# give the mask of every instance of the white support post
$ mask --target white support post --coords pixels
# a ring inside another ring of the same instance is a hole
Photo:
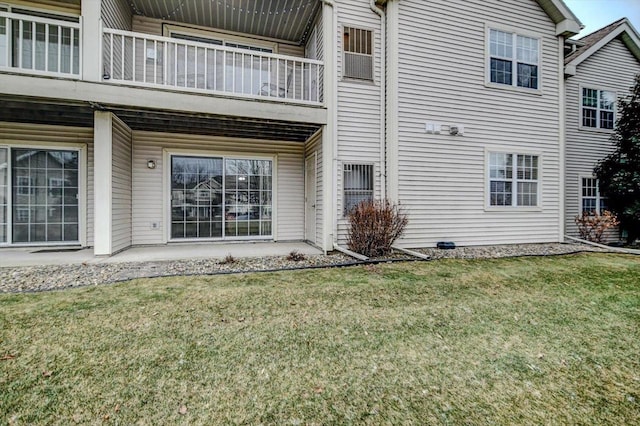
[[[101,1],[91,0],[81,0],[81,37],[80,48],[81,52],[80,57],[82,62],[80,67],[82,71],[81,79],[88,81],[101,81],[103,73],[102,70],[102,41]]]
[[[338,27],[337,20],[337,4],[331,0],[323,0],[323,47],[324,69],[324,101],[327,111],[327,123],[322,130],[322,139],[323,183],[322,187],[323,195],[323,250],[328,251],[333,250],[334,245],[337,241],[337,213],[336,209],[337,187],[337,82]]]
[[[112,255],[112,138],[113,118],[112,113],[103,111],[94,111],[94,158],[100,160],[94,161],[94,255],[99,256]]]

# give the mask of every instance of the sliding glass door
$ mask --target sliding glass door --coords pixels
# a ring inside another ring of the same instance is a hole
[[[231,239],[265,237],[272,236],[272,160],[242,159],[214,157],[171,156],[171,239]]]
[[[12,242],[17,243],[62,242],[78,242],[78,151],[70,151],[11,148],[12,176]]]
[[[23,244],[34,243],[63,243],[79,241],[79,152],[74,150],[55,150],[27,148],[0,147],[0,244],[13,243]]]
[[[222,203],[223,169],[222,158],[206,158],[174,156],[171,162],[171,214],[172,218],[171,231],[171,238],[222,238]]]

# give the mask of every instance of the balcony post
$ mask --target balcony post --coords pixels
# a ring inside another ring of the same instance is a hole
[[[93,0],[81,0],[81,56],[82,60],[81,65],[81,78],[86,81],[101,81],[102,77],[102,42],[101,1]]]
[[[112,113],[104,111],[94,111],[94,158],[99,160],[94,162],[94,254],[98,256],[112,255],[112,135],[113,118]]]
[[[322,135],[323,157],[323,169],[327,171],[323,180],[323,247],[325,251],[333,250],[334,245],[337,241],[337,213],[336,209],[337,193],[337,97],[337,46],[338,42],[337,5],[334,0],[323,0],[322,16],[323,30],[324,88],[323,98],[327,111],[327,123],[323,128]]]

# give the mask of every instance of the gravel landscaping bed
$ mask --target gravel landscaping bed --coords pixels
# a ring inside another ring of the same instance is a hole
[[[182,275],[204,275],[324,267],[356,264],[361,262],[340,253],[325,255],[307,256],[303,261],[290,261],[285,256],[257,258],[241,258],[232,263],[225,263],[219,260],[198,259],[192,260],[116,263],[96,263],[86,264],[16,267],[8,267],[0,268],[0,293],[42,291],[96,285],[123,281],[137,278]],[[527,244],[517,245],[462,247],[451,250],[441,250],[433,248],[415,250],[429,255],[432,259],[453,258],[465,259],[557,255],[588,251],[597,251],[602,252],[608,250],[580,244]],[[419,260],[403,253],[395,252],[391,255],[392,260]],[[373,262],[385,261],[385,259],[372,259]]]
[[[433,248],[420,249],[416,250],[428,255],[433,259],[453,258],[458,259],[493,258],[498,258],[528,256],[543,256],[560,255],[581,252],[606,252],[609,250],[584,244],[572,243],[561,244],[557,243],[550,244],[528,244],[461,247],[449,250],[444,250]]]

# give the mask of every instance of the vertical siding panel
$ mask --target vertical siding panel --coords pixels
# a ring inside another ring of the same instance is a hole
[[[409,215],[409,224],[401,244],[407,247],[432,246],[438,241],[449,240],[461,245],[558,241],[559,224],[559,155],[559,51],[554,24],[534,0],[472,0],[461,2],[446,0],[406,0],[398,3],[400,16],[399,53],[399,200]],[[485,25],[495,23],[538,34],[542,37],[542,95],[536,95],[519,91],[485,87]],[[542,203],[539,211],[490,211],[485,209],[486,177],[485,151],[489,149],[503,152],[524,153],[538,153],[542,162],[539,195]],[[465,126],[465,136],[457,136],[426,134],[424,125],[427,121]]]
[[[127,247],[131,246],[132,238],[131,233],[132,225],[132,143],[131,130],[121,121],[114,117],[113,124],[112,151],[112,248],[113,252],[117,252]]]
[[[302,240],[304,236],[304,144],[298,143],[232,139],[197,135],[134,131],[133,136],[133,245],[162,243],[167,234],[168,224],[163,222],[163,212],[167,207],[164,199],[163,176],[165,167],[163,155],[164,150],[184,150],[195,155],[207,155],[224,154],[228,156],[277,155],[277,186],[276,190],[277,204],[277,239],[282,241],[287,240]],[[149,159],[155,160],[157,167],[151,171],[146,165]],[[151,223],[160,223],[160,229],[152,229]]]
[[[565,223],[567,235],[579,236],[574,219],[581,212],[580,199],[580,187],[579,176],[592,176],[594,166],[614,149],[610,140],[612,133],[587,130],[580,129],[580,98],[581,86],[602,89],[608,89],[617,91],[618,98],[624,98],[631,92],[636,74],[640,73],[640,62],[634,57],[620,40],[615,39],[588,58],[577,67],[577,74],[566,80],[566,168]]]

